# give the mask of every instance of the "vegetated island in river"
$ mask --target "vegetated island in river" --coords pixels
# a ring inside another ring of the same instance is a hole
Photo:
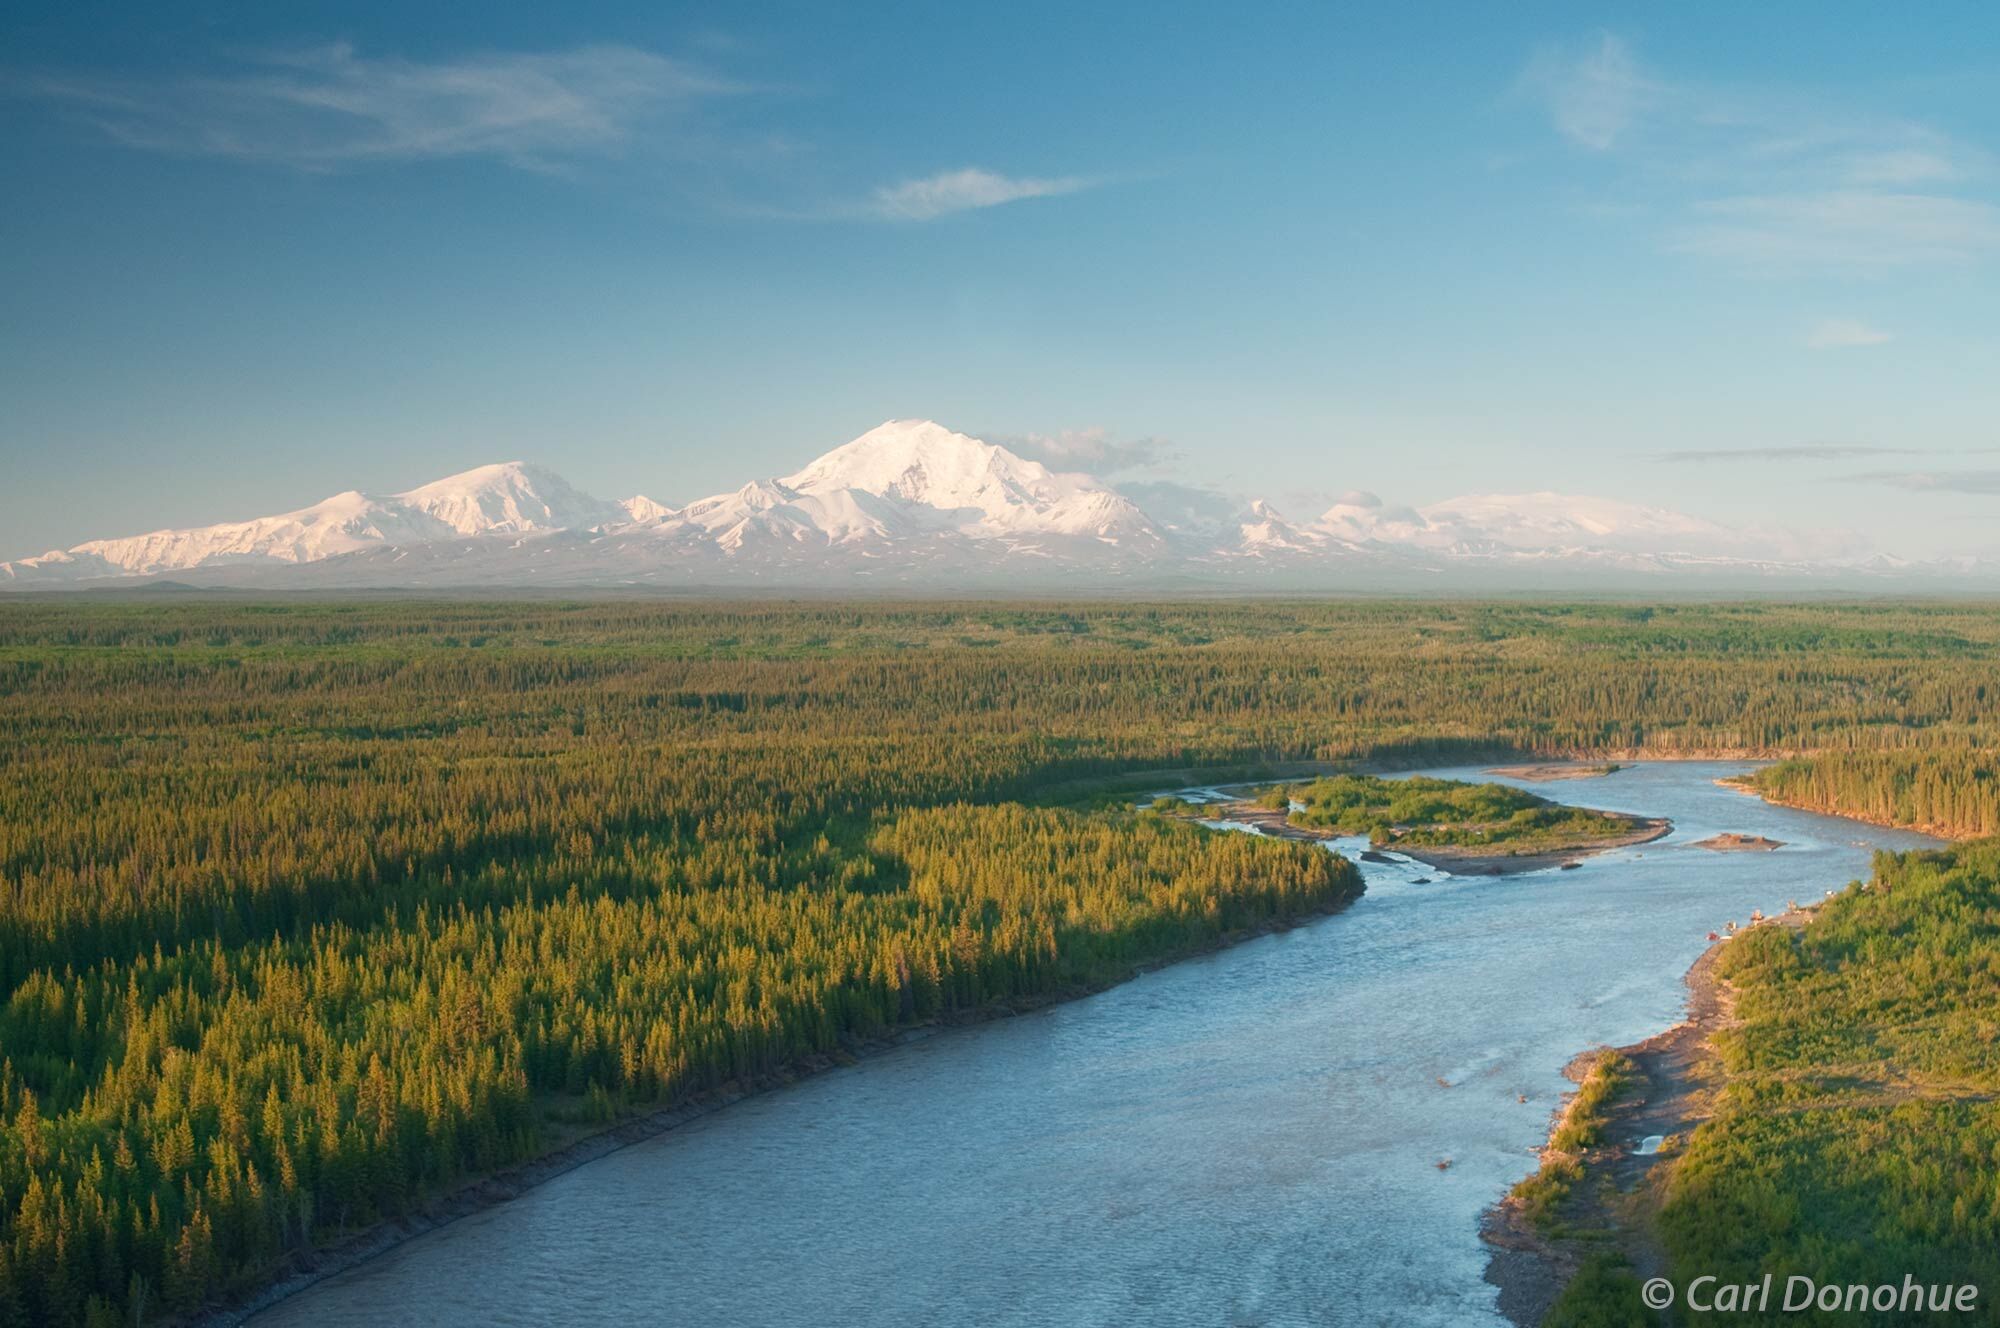
[[[1670,821],[1559,804],[1517,788],[1419,776],[1395,780],[1362,774],[1341,774],[1301,784],[1273,784],[1238,802],[1202,805],[1166,797],[1153,805],[1164,814],[1226,816],[1283,837],[1317,839],[1366,834],[1376,849],[1387,849],[1457,875],[1496,875],[1572,865],[1580,856],[1658,839],[1673,829]]]
[[[1548,782],[1605,777],[1628,767],[1614,762],[1584,763],[1554,763],[1502,766],[1486,770],[1487,774],[1533,782]]]
[[[1720,852],[1745,852],[1772,851],[1784,846],[1784,842],[1759,835],[1747,835],[1735,832],[1724,832],[1699,841],[1695,841],[1694,847]]]

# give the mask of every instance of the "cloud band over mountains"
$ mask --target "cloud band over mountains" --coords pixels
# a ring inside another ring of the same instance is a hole
[[[1875,485],[1922,493],[1954,493],[1974,495],[2000,495],[2000,468],[1948,470],[1874,471],[1843,477],[1847,482]]]
[[[1801,445],[1722,449],[1696,449],[1671,451],[1655,454],[1651,460],[1667,463],[1833,461],[1892,455],[1919,455],[1915,449],[1843,444],[1805,444]]]

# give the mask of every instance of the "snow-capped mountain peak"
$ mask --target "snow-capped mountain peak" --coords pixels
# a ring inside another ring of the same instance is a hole
[[[1325,544],[1325,538],[1317,532],[1299,528],[1285,518],[1265,500],[1257,499],[1249,504],[1238,523],[1240,551],[1246,555],[1265,557],[1276,555],[1315,552]]]
[[[1712,522],[1683,513],[1616,500],[1540,491],[1528,493],[1468,495],[1427,506],[1422,513],[1434,528],[1516,549],[1608,548],[1649,552],[1667,549],[1713,548],[1732,539],[1734,533]]]
[[[554,472],[522,462],[483,466],[383,498],[350,489],[293,512],[203,527],[160,530],[137,536],[91,540],[67,550],[0,566],[0,581],[70,580],[117,575],[150,575],[212,567],[305,564],[381,548],[408,548],[475,536],[536,534],[631,521],[625,508],[581,494]]]
[[[629,520],[631,515],[618,504],[605,502],[579,492],[551,470],[521,462],[508,462],[474,468],[393,496],[395,502],[435,518],[462,536],[588,528],[605,522]]]
[[[1315,522],[1313,529],[1335,539],[1372,546],[1400,547],[1456,556],[1491,558],[1659,558],[1800,561],[1813,551],[1786,533],[1731,528],[1691,514],[1614,499],[1540,491],[1525,493],[1467,495],[1416,508],[1388,506],[1372,494],[1358,491],[1344,495]]]
[[[636,495],[617,503],[630,521],[637,523],[656,523],[678,515],[680,510],[669,507],[643,495]]]
[[[1987,563],[1959,568],[1862,559],[1855,544],[1735,528],[1661,507],[1550,492],[1469,495],[1414,509],[1351,490],[1309,524],[1294,523],[1261,499],[1244,506],[1215,492],[1151,481],[1118,489],[1087,474],[1066,472],[928,420],[895,420],[869,431],[791,473],[674,507],[641,496],[610,503],[578,491],[551,470],[517,461],[479,467],[386,497],[349,489],[298,511],[83,544],[0,566],[0,585],[75,585],[162,574],[212,584],[280,585],[679,584],[1014,586],[1035,581],[1078,588],[1255,576],[1297,588],[1347,589],[1366,584],[1436,585],[1459,569],[1474,577],[1676,575],[1815,578],[1993,575]]]
[[[417,543],[452,535],[448,524],[422,511],[350,490],[294,512],[200,528],[159,530],[138,536],[87,541],[68,552],[84,557],[100,559],[125,573],[140,575],[217,564],[260,561],[291,563],[311,562],[377,545]]]
[[[846,491],[892,500],[929,525],[949,527],[977,526],[986,534],[1085,536],[1110,541],[1153,535],[1151,522],[1128,500],[1088,475],[1055,472],[1006,448],[961,434],[929,420],[890,421],[817,458],[802,470],[774,482],[787,491],[824,497]]]
[[[998,446],[956,432],[929,420],[890,421],[828,452],[778,483],[801,493],[853,489],[933,507],[952,508],[975,506],[997,486],[1046,484],[1050,473],[1037,463],[1022,460]]]

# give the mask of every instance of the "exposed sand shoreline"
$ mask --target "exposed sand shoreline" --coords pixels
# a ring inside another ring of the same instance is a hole
[[[1689,996],[1687,1017],[1656,1036],[1619,1050],[1637,1067],[1634,1081],[1612,1108],[1606,1143],[1584,1154],[1584,1179],[1571,1192],[1591,1225],[1617,1226],[1631,1235],[1624,1250],[1641,1279],[1662,1275],[1666,1259],[1643,1224],[1624,1224],[1604,1205],[1604,1180],[1626,1201],[1643,1207],[1654,1166],[1678,1152],[1637,1153],[1635,1139],[1684,1137],[1713,1114],[1713,1099],[1719,1085],[1711,1036],[1733,1022],[1733,993],[1713,972],[1726,941],[1711,943],[1685,975]],[[1519,1201],[1509,1194],[1487,1211],[1480,1233],[1490,1248],[1486,1280],[1500,1288],[1498,1309],[1516,1328],[1537,1328],[1585,1258],[1605,1248],[1604,1243],[1549,1238],[1529,1223]],[[1811,911],[1801,908],[1758,925],[1802,926]],[[1598,1048],[1574,1058],[1564,1073],[1579,1081]],[[1571,1093],[1551,1121],[1551,1139],[1574,1097]]]
[[[1585,1181],[1575,1188],[1606,1222],[1621,1232],[1623,1249],[1641,1280],[1665,1274],[1665,1255],[1647,1218],[1660,1203],[1659,1182],[1669,1174],[1678,1150],[1637,1154],[1632,1139],[1684,1137],[1710,1118],[1722,1078],[1711,1037],[1734,1022],[1734,992],[1714,974],[1717,960],[1732,937],[1710,943],[1684,976],[1689,992],[1688,1015],[1671,1029],[1621,1050],[1639,1069],[1635,1087],[1620,1097],[1611,1114],[1613,1140],[1585,1156]],[[1519,1203],[1509,1195],[1487,1210],[1480,1233],[1490,1248],[1486,1280],[1500,1288],[1499,1311],[1518,1328],[1537,1328],[1585,1257],[1603,1246],[1547,1238],[1526,1220]],[[1955,837],[1950,827],[1901,823],[1893,819],[1777,798],[1728,776],[1715,784],[1772,805],[1894,829],[1913,830],[1947,839]],[[1721,851],[1766,851],[1783,845],[1766,837],[1723,834],[1696,845]],[[1821,905],[1816,901],[1752,925],[1803,928]],[[1600,1199],[1604,1179],[1609,1179],[1630,1209],[1620,1215],[1604,1211]],[[1568,1075],[1593,1054],[1586,1051],[1564,1071]],[[1562,1120],[1560,1109],[1551,1125],[1551,1138]],[[1670,1161],[1655,1175],[1655,1163]]]

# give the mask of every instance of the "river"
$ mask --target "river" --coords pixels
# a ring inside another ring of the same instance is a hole
[[[1601,778],[1532,786],[1556,800],[1673,819],[1669,838],[1588,859],[1578,870],[1442,879],[1417,864],[1366,864],[1367,896],[1329,918],[1162,969],[1084,1000],[939,1036],[748,1101],[571,1171],[522,1197],[423,1236],[256,1315],[257,1328],[303,1325],[577,1324],[909,1328],[949,1325],[1501,1325],[1477,1232],[1481,1211],[1529,1170],[1578,1050],[1640,1041],[1681,1017],[1684,975],[1712,927],[1807,900],[1867,874],[1870,850],[1934,844],[1924,837],[1766,805],[1712,783],[1743,764],[1650,762]],[[1788,845],[1771,853],[1712,853],[1691,843],[1722,830],[1767,835]],[[1488,779],[1478,767],[1425,772]]]

